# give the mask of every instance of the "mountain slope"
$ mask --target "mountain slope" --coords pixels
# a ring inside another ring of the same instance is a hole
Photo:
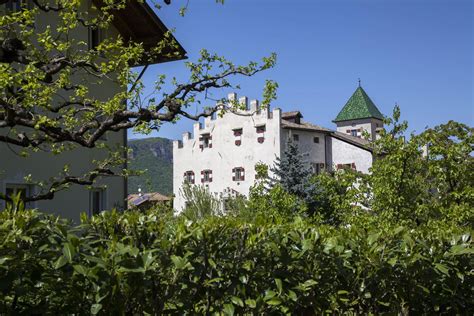
[[[172,175],[173,171],[172,156],[172,140],[164,138],[152,137],[152,138],[129,140],[128,145],[133,151],[129,161],[129,169],[134,170],[147,170],[143,175],[137,176],[129,177],[128,182],[128,190],[129,194],[138,193],[138,187],[141,187],[142,192],[158,192],[167,195],[172,195]]]

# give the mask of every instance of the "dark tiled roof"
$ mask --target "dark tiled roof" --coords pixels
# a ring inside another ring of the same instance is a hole
[[[282,118],[292,118],[297,116],[302,117],[303,117],[300,111],[291,111],[289,112],[283,112],[282,114]]]
[[[368,150],[371,150],[369,146],[370,142],[368,140],[350,135],[343,133],[335,131],[330,134],[334,137],[342,140],[360,147],[363,147]]]
[[[292,129],[305,130],[312,131],[327,132],[331,132],[331,130],[323,127],[306,122],[301,122],[300,124],[292,122],[282,119],[282,127],[288,129]]]
[[[339,113],[334,121],[335,122],[351,120],[367,118],[372,118],[383,119],[383,116],[376,106],[367,94],[362,87],[358,87],[341,111]]]

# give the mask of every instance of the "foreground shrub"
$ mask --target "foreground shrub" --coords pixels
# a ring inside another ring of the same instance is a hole
[[[223,313],[227,314],[262,313],[320,314],[325,312],[366,314],[371,313],[417,313],[471,314],[474,310],[472,299],[473,270],[472,241],[469,233],[452,229],[410,229],[392,226],[367,229],[354,226],[341,229],[325,226],[316,226],[299,217],[287,223],[246,222],[237,217],[209,217],[195,222],[157,212],[106,212],[86,221],[78,228],[69,228],[57,219],[32,211],[8,210],[0,214],[0,237],[2,241],[0,248],[0,304],[2,314],[132,314]]]

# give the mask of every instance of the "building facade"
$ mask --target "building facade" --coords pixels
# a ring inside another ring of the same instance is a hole
[[[256,177],[255,165],[262,163],[272,167],[276,158],[282,155],[288,140],[298,144],[300,152],[304,153],[314,172],[318,173],[324,170],[331,171],[338,169],[348,168],[367,173],[372,164],[373,157],[370,147],[370,139],[374,139],[378,128],[383,128],[383,116],[361,87],[358,88],[335,119],[337,130],[333,130],[303,121],[303,115],[300,111],[284,112],[277,108],[272,110],[267,107],[260,107],[258,100],[252,100],[249,105],[247,97],[241,97],[238,102],[244,105],[245,109],[236,113],[226,113],[221,117],[210,117],[205,119],[203,124],[199,123],[194,124],[192,133],[188,132],[183,134],[183,139],[173,143],[173,179],[174,209],[180,211],[185,207],[186,202],[181,189],[185,181],[193,185],[205,185],[211,193],[222,199],[238,194],[248,196],[250,188],[255,183]],[[238,97],[233,93],[228,96],[229,100],[234,100]],[[368,132],[369,140],[364,139],[364,130]]]
[[[80,148],[57,155],[46,152],[31,153],[28,158],[20,157],[21,148],[0,142],[0,192],[8,196],[19,193],[24,196],[33,195],[40,189],[36,186],[30,184],[25,178],[30,175],[36,180],[45,181],[60,174],[66,164],[70,167],[71,174],[81,175],[95,168],[93,161],[107,157],[107,151],[103,149],[88,149]],[[126,208],[127,196],[127,183],[124,177],[114,176],[100,179],[90,188],[78,185],[72,185],[68,190],[57,192],[52,200],[46,200],[28,203],[27,207],[53,213],[78,222],[83,211],[91,215],[106,209],[116,208],[121,209]],[[142,42],[145,48],[152,47],[160,42],[165,36],[167,29],[146,2],[131,2],[126,9],[114,11],[114,21],[107,30],[98,30],[85,27],[77,29],[74,34],[75,40],[89,43],[89,48],[93,49],[103,38],[114,38],[120,35],[125,41],[131,40],[137,42]],[[106,100],[121,92],[120,87],[111,80],[98,84],[90,83],[89,90],[92,96],[100,100]],[[108,132],[101,141],[106,142],[109,147],[127,146],[127,132],[123,130],[118,132]],[[4,14],[14,11],[22,10],[23,6],[33,6],[29,0],[5,0],[0,2],[0,13]],[[35,29],[39,32],[51,25],[55,25],[58,17],[56,12],[42,13],[35,22]],[[89,0],[82,3],[82,9],[93,15],[96,9],[102,2],[98,0]],[[151,64],[170,61],[159,57],[155,60],[146,61]],[[186,53],[179,45],[181,57],[175,59],[183,59]],[[0,211],[7,205],[4,200],[0,200]],[[6,129],[0,129],[0,133],[8,133]]]

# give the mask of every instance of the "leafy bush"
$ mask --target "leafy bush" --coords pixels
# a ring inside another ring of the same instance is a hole
[[[185,182],[182,186],[180,192],[184,197],[186,201],[186,205],[184,210],[184,214],[189,218],[194,220],[197,219],[201,219],[208,216],[213,216],[218,215],[222,213],[222,209],[220,201],[210,193],[208,189],[204,186],[196,185],[191,185]]]
[[[296,217],[291,221],[276,223],[260,221],[250,222],[234,216],[220,217],[209,216],[197,221],[153,211],[106,212],[85,221],[78,227],[69,227],[61,220],[32,211],[10,209],[0,213],[0,280],[0,313],[5,314],[147,314],[223,313],[227,314],[264,313],[320,314],[328,311],[334,313],[440,313],[449,314],[473,312],[473,250],[470,232],[446,227],[409,229],[395,226],[361,228],[354,226],[339,229],[329,226],[316,226],[304,218]]]

